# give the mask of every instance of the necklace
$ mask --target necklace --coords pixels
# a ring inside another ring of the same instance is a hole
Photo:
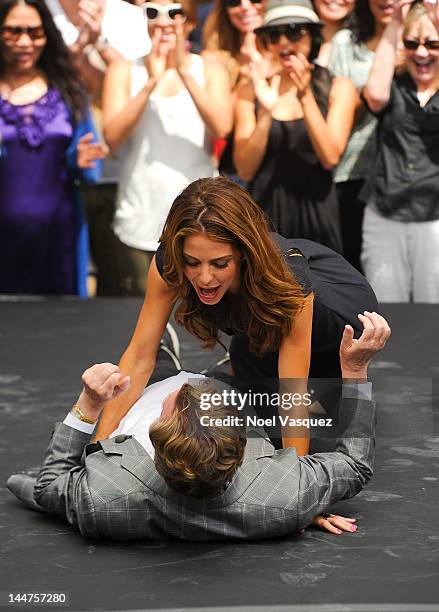
[[[42,97],[47,91],[47,84],[43,78],[39,75],[37,75],[26,83],[15,87],[13,83],[4,80],[4,86],[0,88],[0,92],[3,98],[12,104],[18,105],[22,105],[31,103]]]

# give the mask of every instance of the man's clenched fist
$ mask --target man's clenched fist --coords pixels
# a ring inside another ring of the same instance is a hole
[[[87,415],[97,418],[107,402],[115,398],[128,389],[130,385],[130,380],[129,376],[123,376],[118,366],[110,363],[105,363],[94,365],[85,371],[82,376],[84,387],[77,404]]]

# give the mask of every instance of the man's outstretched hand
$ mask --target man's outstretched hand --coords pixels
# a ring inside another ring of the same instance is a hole
[[[354,339],[354,330],[350,325],[346,325],[344,331],[340,347],[340,361],[343,379],[367,380],[367,368],[373,356],[383,348],[391,334],[391,330],[386,320],[380,315],[374,312],[365,311],[364,314],[357,315],[364,327],[362,335],[359,339]]]
[[[84,387],[77,403],[79,407],[88,417],[97,419],[107,402],[115,398],[127,390],[130,385],[130,377],[122,375],[118,366],[108,363],[104,363],[94,365],[85,371],[82,376]]]

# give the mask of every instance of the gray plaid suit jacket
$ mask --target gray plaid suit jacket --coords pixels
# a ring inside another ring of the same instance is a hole
[[[264,436],[264,431],[255,429],[249,433],[244,460],[226,491],[214,498],[204,499],[192,498],[171,490],[156,470],[153,461],[141,444],[131,437],[121,436],[95,444],[88,444],[91,436],[61,423],[57,424],[36,482],[22,482],[22,489],[31,484],[36,502],[46,511],[65,518],[85,536],[95,538],[106,537],[122,540],[146,538],[165,539],[175,537],[188,540],[249,539],[267,538],[291,533],[308,525],[316,515],[340,499],[351,497],[358,493],[372,476],[374,456],[375,402],[359,398],[357,388],[345,388],[340,412],[342,420],[336,451],[298,457],[294,449],[276,450]]]

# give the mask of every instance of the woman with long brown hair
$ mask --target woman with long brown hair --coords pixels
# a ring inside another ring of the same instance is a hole
[[[232,95],[232,105],[235,106],[237,96],[242,85],[248,80],[250,64],[255,63],[260,66],[266,76],[273,75],[272,56],[258,44],[254,30],[262,25],[265,0],[215,0],[213,9],[206,21],[204,28],[203,40],[204,46],[203,57],[212,58],[223,63],[227,70],[229,77]],[[232,178],[241,184],[245,183],[238,176],[233,159],[233,134],[229,134],[224,150],[220,141],[216,151],[219,156],[219,170],[221,174]]]
[[[141,394],[154,368],[157,348],[174,305],[178,301],[175,319],[207,346],[212,348],[219,339],[219,329],[233,336],[230,351],[232,368],[237,378],[249,380],[263,377],[305,380],[309,377],[340,378],[339,345],[346,321],[357,331],[366,318],[359,313],[377,310],[376,299],[365,279],[340,256],[326,247],[304,240],[287,240],[270,232],[264,214],[245,189],[222,176],[194,181],[176,198],[169,213],[161,239],[161,243],[150,268],[145,299],[133,337],[120,362],[121,371],[131,377],[131,388],[122,398],[111,402],[104,412],[97,435],[98,439],[107,437]],[[308,452],[307,443],[305,437],[294,444],[299,452]]]

